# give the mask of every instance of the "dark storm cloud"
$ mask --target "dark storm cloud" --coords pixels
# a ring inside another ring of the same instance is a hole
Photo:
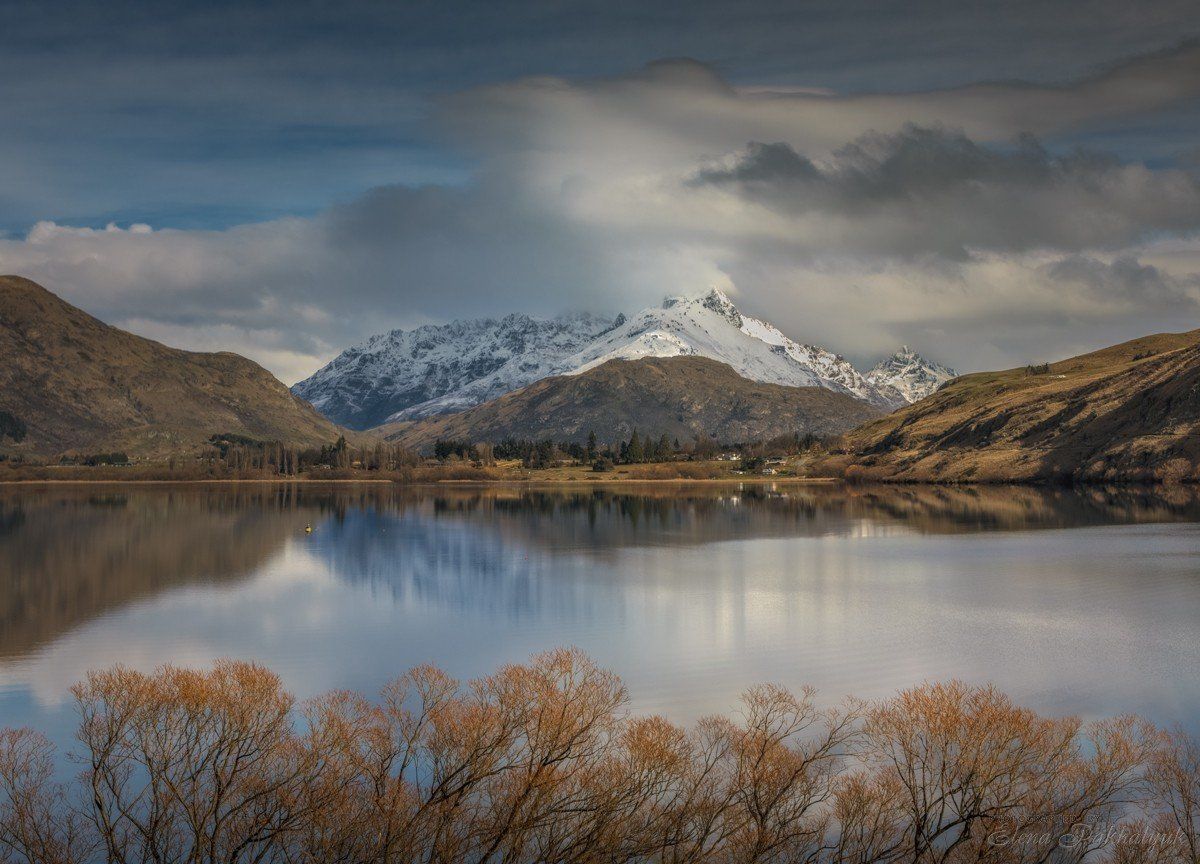
[[[1074,255],[1045,266],[1046,275],[1057,284],[1070,285],[1100,294],[1126,296],[1150,303],[1176,303],[1189,307],[1188,294],[1196,288],[1196,278],[1181,280],[1163,272],[1160,268],[1143,263],[1133,256],[1124,255],[1107,262],[1083,255]]]
[[[1166,232],[1180,234],[1200,229],[1200,182],[1194,173],[1180,169],[1156,171],[1123,163],[1110,155],[1079,150],[1055,156],[1027,135],[1006,149],[981,145],[959,132],[910,126],[895,134],[869,134],[839,149],[820,166],[783,143],[752,143],[732,165],[701,170],[690,184],[734,189],[746,198],[792,215],[821,214],[856,220],[849,230],[860,235],[848,241],[861,252],[880,251],[901,254],[939,253],[961,258],[970,249],[998,250],[1117,248]]]
[[[746,184],[750,189],[773,190],[779,186],[800,183],[823,183],[822,173],[812,161],[798,153],[789,145],[783,142],[775,143],[749,142],[745,154],[731,167],[712,168],[700,170],[691,185],[711,184],[722,185],[733,183]]]
[[[1183,0],[1115,0],[972,2],[841,0],[784,4],[770,0],[637,3],[629,2],[371,2],[319,3],[170,0],[152,4],[131,0],[10,0],[0,5],[0,185],[9,199],[0,214],[0,229],[21,233],[38,218],[99,225],[110,219],[147,220],[174,226],[225,227],[242,219],[311,212],[381,184],[465,181],[471,167],[452,143],[430,135],[424,121],[430,102],[447,93],[530,75],[581,77],[616,75],[662,57],[689,56],[709,64],[730,82],[786,90],[799,83],[870,101],[879,92],[916,94],[967,87],[963,97],[988,115],[1004,115],[1005,129],[1032,120],[989,105],[989,81],[1032,81],[1049,107],[1032,107],[1042,115],[1074,108],[1054,99],[1054,87],[1086,79],[1093,82],[1067,102],[1162,103],[1165,79],[1187,86],[1188,64],[1137,84],[1145,57],[1200,34],[1194,3]],[[1189,146],[1200,126],[1194,113],[1188,122],[1156,115],[1144,119],[1135,138],[1120,141],[1125,156],[1154,147],[1162,159]],[[1118,87],[1102,72],[1125,68]]]

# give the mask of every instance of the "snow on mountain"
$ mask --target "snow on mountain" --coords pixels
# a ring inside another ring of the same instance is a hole
[[[742,314],[725,294],[715,289],[700,298],[670,297],[660,307],[643,310],[562,362],[564,373],[579,373],[615,358],[628,359],[690,355],[704,356],[728,364],[741,375],[752,380],[795,386],[819,386],[846,393],[890,409],[900,404],[894,392],[882,393],[845,359],[822,348],[794,342],[769,323]]]
[[[898,352],[877,364],[865,377],[869,383],[883,392],[893,391],[906,403],[913,403],[933,393],[943,384],[957,376],[953,370],[927,360],[904,345]]]
[[[544,321],[515,313],[500,319],[459,320],[443,325],[428,325],[407,331],[397,330],[371,337],[366,343],[348,349],[309,378],[293,386],[293,392],[312,403],[322,414],[343,425],[364,430],[390,420],[410,419],[467,408],[555,373],[560,359],[576,352],[605,330],[624,322],[581,312]]]
[[[545,321],[515,314],[499,320],[483,319],[386,332],[344,352],[320,371],[291,388],[333,421],[358,429],[463,410],[552,375],[577,374],[611,360],[694,355],[719,360],[750,380],[794,386],[818,386],[851,395],[889,410],[923,397],[955,374],[904,348],[864,376],[846,359],[822,348],[793,341],[769,323],[742,314],[725,294],[715,289],[703,296],[671,297],[626,319],[623,314],[614,319],[577,313]]]

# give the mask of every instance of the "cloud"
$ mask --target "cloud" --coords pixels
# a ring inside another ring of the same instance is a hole
[[[1162,233],[1182,234],[1200,229],[1200,179],[1184,170],[1151,170],[1098,153],[1077,151],[1060,156],[1051,155],[1030,136],[1022,136],[1013,148],[1001,149],[981,145],[958,131],[910,126],[895,134],[870,133],[844,146],[819,166],[785,144],[751,144],[729,164],[701,169],[689,185],[714,187],[794,219],[799,229],[816,216],[827,229],[796,231],[796,246],[898,255],[932,252],[950,257],[966,257],[971,250],[1002,250],[1120,248]]]
[[[26,274],[103,318],[190,348],[227,347],[258,359],[291,383],[352,342],[393,326],[517,311],[548,314],[572,308],[612,311],[654,303],[667,294],[724,287],[752,313],[779,322],[790,334],[869,361],[906,341],[963,370],[1015,364],[1196,321],[1200,185],[1190,168],[1152,167],[1108,154],[1042,145],[1027,133],[1071,127],[1199,93],[1196,46],[1182,46],[1061,87],[997,84],[918,93],[836,96],[733,86],[707,66],[689,61],[660,62],[627,75],[593,80],[525,79],[446,98],[435,120],[441,133],[477,165],[469,182],[459,185],[383,186],[317,213],[214,230],[151,230],[149,226],[78,228],[43,221],[19,239],[0,240],[0,271]]]
[[[1015,82],[986,83],[905,93],[869,92],[840,95],[794,88],[740,87],[729,84],[708,65],[687,59],[658,61],[632,74],[580,82],[551,78],[532,78],[475,89],[445,100],[441,120],[461,140],[469,141],[483,154],[574,154],[564,164],[575,165],[584,157],[615,164],[628,160],[651,167],[670,153],[695,158],[706,152],[726,152],[749,141],[785,141],[806,154],[824,154],[869,132],[894,130],[906,125],[954,127],[975,140],[1005,140],[1022,133],[1046,136],[1179,105],[1200,95],[1200,41],[1190,41],[1164,51],[1134,58],[1072,82],[1056,85]]]
[[[1195,288],[1194,279],[1189,285],[1164,273],[1157,267],[1143,263],[1133,256],[1120,256],[1108,261],[1082,256],[1074,256],[1050,263],[1044,269],[1045,275],[1055,283],[1073,285],[1090,292],[1095,298],[1116,297],[1134,304],[1165,301],[1165,302],[1184,301]]]

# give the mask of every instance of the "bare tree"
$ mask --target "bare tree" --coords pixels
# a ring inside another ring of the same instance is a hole
[[[869,782],[860,778],[846,787],[845,813],[853,814],[855,855],[867,846],[878,861],[946,862],[972,860],[1032,862],[1081,860],[1095,850],[1100,834],[1071,835],[1075,826],[1092,824],[1109,817],[1137,791],[1142,769],[1152,750],[1147,730],[1128,717],[1084,728],[1077,718],[1046,718],[1018,707],[992,687],[977,688],[953,682],[915,688],[872,708],[865,722],[862,755],[875,776]],[[1086,738],[1091,757],[1084,756],[1081,738]]]
[[[54,780],[54,748],[43,735],[28,729],[0,730],[0,861],[36,864],[74,864],[85,861],[95,847],[94,837],[67,798],[66,790]]]
[[[82,721],[79,736],[88,756],[84,775],[91,801],[91,817],[110,861],[210,864],[268,860],[274,847],[321,805],[326,753],[294,735],[290,713],[294,703],[276,675],[254,664],[222,661],[207,673],[164,666],[152,677],[120,667],[92,675],[73,689]]]
[[[1137,844],[1142,854],[1152,851],[1158,853],[1164,847],[1177,856],[1175,860],[1197,863],[1200,859],[1200,743],[1178,729],[1161,736],[1159,746],[1151,758],[1148,774],[1151,792],[1147,806],[1151,813],[1151,821],[1139,827],[1134,836],[1140,840]]]
[[[391,864],[659,862],[663,864],[884,864],[888,862],[1020,864],[1104,860],[1114,864],[1196,862],[1200,761],[1197,743],[1179,731],[1166,736],[1129,717],[1086,725],[1075,718],[1048,718],[1017,706],[994,689],[955,682],[918,687],[876,704],[818,708],[815,693],[762,685],[744,693],[740,716],[707,716],[688,730],[660,717],[630,717],[623,683],[579,652],[560,648],[464,684],[433,667],[418,667],[385,687],[378,701],[338,690],[297,706],[274,674],[254,664],[222,661],[206,672],[164,667],[149,675],[120,667],[92,674],[74,689],[80,718],[83,772],[73,788],[55,782],[53,747],[29,729],[0,731],[0,863],[162,862],[166,864]],[[1129,819],[1128,803],[1143,804],[1144,819]]]

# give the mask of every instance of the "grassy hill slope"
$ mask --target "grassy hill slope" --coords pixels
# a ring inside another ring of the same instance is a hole
[[[592,430],[602,442],[628,438],[633,430],[689,441],[697,434],[721,442],[745,441],[792,433],[825,435],[840,433],[880,414],[879,410],[853,397],[817,387],[798,388],[752,381],[738,375],[731,367],[711,359],[687,356],[610,361],[578,375],[551,377],[457,414],[383,427],[375,430],[408,447],[425,448],[437,439],[453,438],[492,442],[508,438],[584,441]]]
[[[212,434],[231,433],[308,447],[329,443],[337,439],[340,430],[256,363],[233,353],[201,353],[178,350],[104,324],[29,280],[13,276],[0,276],[0,410],[17,419],[26,432],[19,444],[11,434],[0,438],[0,451],[44,455],[122,451],[132,456],[163,456],[196,451]]]
[[[848,436],[849,454],[840,461],[850,476],[909,481],[1176,481],[1200,479],[1200,330],[1185,333],[1153,335],[1039,368],[966,375],[952,381],[930,397],[862,427]]]

